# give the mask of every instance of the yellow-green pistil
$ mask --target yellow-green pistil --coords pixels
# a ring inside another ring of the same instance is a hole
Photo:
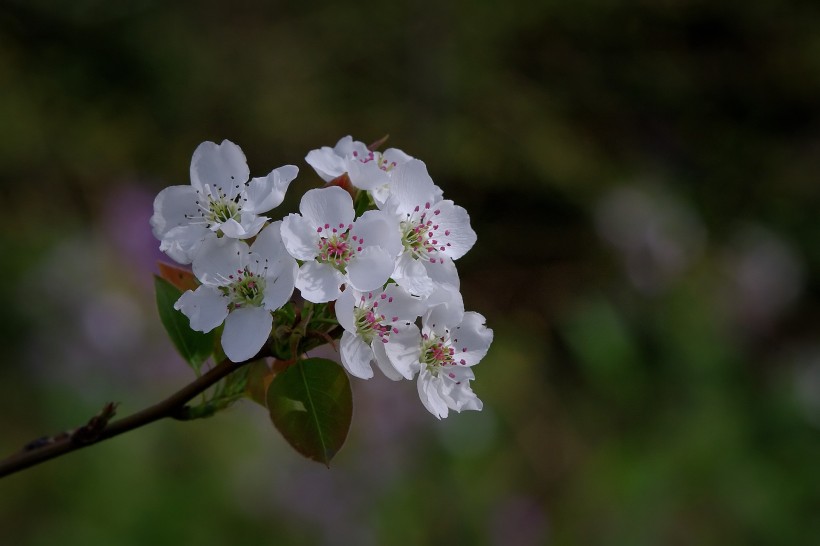
[[[444,337],[440,337],[433,335],[424,335],[423,337],[420,361],[435,378],[443,366],[456,366],[454,360],[454,349],[447,344]]]
[[[442,228],[434,219],[442,212],[437,208],[431,209],[431,203],[425,203],[423,207],[419,205],[415,207],[412,213],[408,214],[407,220],[402,221],[400,225],[402,236],[402,243],[406,252],[412,255],[416,259],[420,259],[435,263],[437,258],[431,255],[439,251],[443,252],[452,244],[443,240],[450,236],[450,231]],[[438,258],[439,261],[443,262],[443,258]]]
[[[196,204],[199,210],[198,214],[185,215],[189,220],[193,220],[198,215],[209,230],[214,225],[224,223],[232,219],[239,221],[242,212],[241,195],[237,194],[233,199],[227,197],[220,187],[216,187],[216,194],[209,192],[204,194],[198,190],[198,197]]]
[[[266,282],[264,277],[251,272],[247,268],[243,270],[237,270],[237,274],[228,277],[232,282],[227,286],[221,287],[222,292],[231,299],[231,304],[234,309],[249,306],[261,306],[263,301]]]
[[[239,196],[237,195],[236,200],[232,200],[224,198],[215,199],[212,197],[209,198],[208,212],[206,214],[206,219],[212,223],[223,223],[231,219],[236,219],[239,215],[241,208],[238,203]]]
[[[378,314],[374,308],[370,307],[354,307],[354,316],[357,333],[365,343],[369,344],[378,336],[383,342],[387,342],[387,337],[391,330],[389,326],[382,324],[382,320],[384,320],[386,316]]]

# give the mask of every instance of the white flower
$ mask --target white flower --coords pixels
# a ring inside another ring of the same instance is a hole
[[[465,410],[482,410],[483,404],[472,390],[468,382],[475,378],[471,368],[485,356],[493,338],[493,331],[485,326],[485,318],[476,312],[465,312],[460,323],[453,327],[423,319],[421,344],[419,354],[420,369],[417,384],[419,395],[423,404],[431,413],[439,418],[447,417],[449,408],[458,412]]]
[[[393,174],[389,198],[380,208],[388,213],[399,224],[402,237],[403,250],[392,276],[395,281],[413,294],[425,296],[431,294],[438,285],[447,284],[458,287],[459,281],[453,261],[464,255],[476,242],[476,233],[471,229],[469,216],[466,210],[449,200],[442,200],[442,191],[432,181],[423,162],[414,159],[396,168]]]
[[[344,329],[340,344],[342,365],[354,376],[365,379],[372,377],[371,361],[375,359],[383,373],[392,380],[402,379],[402,374],[396,370],[407,370],[406,378],[411,379],[413,375],[410,371],[415,355],[400,351],[393,351],[390,358],[385,350],[392,336],[418,335],[418,328],[412,323],[422,312],[422,303],[392,282],[383,289],[376,289],[365,293],[349,288],[344,291],[337,301],[335,308],[337,319]]]
[[[204,241],[193,263],[194,273],[202,284],[194,291],[186,291],[174,306],[188,317],[193,330],[208,332],[225,322],[221,341],[223,349],[230,360],[240,362],[255,356],[267,340],[272,328],[272,312],[284,305],[292,296],[297,268],[296,261],[286,252],[280,236],[281,222],[274,222],[261,231],[250,248],[244,241],[213,237]]]
[[[305,299],[317,304],[334,300],[341,294],[341,284],[347,284],[360,291],[369,291],[383,286],[394,269],[396,257],[401,250],[400,234],[383,212],[375,210],[368,211],[354,221],[353,201],[349,193],[338,187],[333,186],[307,191],[300,202],[300,214],[291,214],[283,220],[281,232],[285,247],[294,258],[304,261],[299,270],[296,285]]]
[[[304,160],[311,165],[320,177],[327,182],[347,173],[353,186],[370,192],[377,203],[384,203],[389,193],[390,178],[391,170],[413,158],[400,150],[393,148],[387,149],[384,153],[369,150],[363,142],[353,140],[351,136],[346,136],[339,140],[334,148],[324,147],[309,152]]]
[[[462,299],[458,290],[451,286],[439,287],[425,302],[429,308],[422,318],[421,333],[415,325],[393,334],[384,346],[387,358],[386,362],[395,368],[395,372],[409,379],[418,372],[417,386],[420,398],[426,409],[439,418],[447,417],[449,409],[457,411],[482,409],[482,402],[473,392],[468,382],[475,378],[471,368],[485,356],[493,338],[493,332],[484,325],[484,316],[474,312],[464,312]]]
[[[154,202],[154,213],[150,221],[155,236],[161,241],[160,249],[179,263],[191,263],[203,241],[219,233],[234,239],[246,239],[256,235],[268,219],[259,215],[281,204],[288,186],[298,173],[298,167],[287,165],[274,170],[267,176],[248,180],[249,171],[245,157],[239,146],[225,139],[220,145],[210,142],[202,142],[193,154],[190,170],[191,186],[172,186],[160,191]]]

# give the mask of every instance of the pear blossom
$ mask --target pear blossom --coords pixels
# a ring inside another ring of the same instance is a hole
[[[448,284],[456,287],[460,284],[453,260],[460,258],[473,246],[477,238],[471,227],[468,212],[450,200],[442,200],[443,192],[432,180],[427,171],[426,165],[420,160],[413,159],[397,167],[393,173],[390,194],[386,202],[379,207],[390,215],[400,228],[403,250],[392,275],[394,280],[413,294],[424,296],[430,295],[438,285]]]
[[[417,385],[420,398],[425,408],[438,418],[447,417],[449,408],[458,412],[465,410],[482,410],[483,404],[471,389],[469,382],[475,378],[471,367],[478,363],[485,355],[493,339],[493,331],[485,326],[485,318],[477,312],[464,312],[462,321],[453,327],[438,323],[423,321],[419,358],[420,367]]]
[[[395,260],[401,250],[400,234],[383,211],[374,210],[368,211],[354,221],[355,215],[352,198],[348,192],[335,186],[307,191],[300,202],[300,214],[291,214],[283,220],[281,229],[282,239],[287,250],[293,257],[304,262],[300,267],[296,281],[296,286],[306,300],[316,303],[322,303],[337,299],[341,293],[341,287],[344,283],[359,291],[369,291],[384,286],[395,267]]]
[[[425,300],[428,309],[421,318],[421,331],[414,325],[393,334],[384,346],[386,356],[385,363],[394,367],[393,372],[410,379],[418,372],[417,385],[418,393],[425,408],[438,418],[447,417],[449,410],[482,410],[483,404],[472,390],[469,383],[475,377],[471,367],[478,363],[486,354],[493,338],[493,331],[485,326],[485,318],[477,313],[464,311],[461,294],[453,286],[443,286]]]
[[[187,186],[170,186],[159,193],[154,202],[154,213],[150,221],[155,236],[161,241],[160,249],[177,262],[185,264],[191,263],[204,240],[214,238],[218,234],[235,239],[245,239],[256,236],[269,218],[260,215],[281,204],[288,186],[298,173],[298,166],[288,165],[274,169],[268,176],[249,179],[249,170],[245,156],[239,146],[225,139],[221,144],[204,142],[198,146],[193,155],[190,170],[191,184]]]
[[[394,283],[390,283],[383,289],[379,288],[368,292],[361,292],[351,288],[346,289],[336,302],[335,308],[338,321],[344,329],[340,344],[341,362],[350,374],[367,380],[374,375],[370,364],[374,359],[384,374],[392,380],[401,380],[402,374],[396,370],[411,368],[414,355],[408,352],[392,351],[390,358],[384,348],[393,336],[408,336],[414,331],[418,334],[418,329],[413,323],[423,310],[420,299],[412,296]],[[413,374],[408,374],[406,378],[411,379]],[[408,357],[412,360],[403,363]],[[391,357],[396,363],[390,362]]]
[[[280,236],[281,222],[275,222],[263,229],[250,247],[245,241],[221,237],[206,238],[193,262],[193,272],[202,284],[195,291],[187,290],[173,306],[188,316],[192,330],[208,332],[225,322],[221,343],[226,356],[234,362],[241,362],[255,356],[265,343],[272,329],[272,312],[281,307],[289,300],[293,292],[298,263],[286,252]]]
[[[347,173],[353,186],[370,192],[376,203],[384,203],[388,196],[392,170],[413,158],[399,149],[391,148],[381,152],[369,150],[363,142],[353,140],[351,136],[345,136],[332,148],[327,146],[310,151],[305,158],[306,162],[311,165],[320,177],[327,182]]]

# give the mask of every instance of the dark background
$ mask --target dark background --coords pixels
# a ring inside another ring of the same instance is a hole
[[[154,310],[151,274],[160,256],[147,224],[154,195],[166,185],[187,184],[190,156],[200,141],[230,139],[243,147],[254,177],[290,162],[302,169],[278,215],[293,211],[303,191],[320,184],[303,155],[348,134],[369,143],[389,132],[389,144],[425,161],[436,183],[471,215],[479,243],[458,263],[467,307],[485,314],[496,338],[473,383],[486,409],[437,421],[423,409],[411,382],[354,381],[354,423],[347,443],[330,470],[299,458],[273,430],[263,410],[246,401],[210,420],[190,423],[163,422],[0,481],[0,542],[20,545],[195,544],[810,544],[820,533],[820,231],[817,220],[820,207],[820,6],[816,2],[660,0],[618,3],[601,0],[341,3],[6,1],[0,5],[0,200],[4,224],[0,241],[0,448],[9,454],[33,438],[80,424],[111,399],[125,415],[163,398],[193,377],[162,333]]]

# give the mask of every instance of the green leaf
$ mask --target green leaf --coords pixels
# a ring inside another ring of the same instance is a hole
[[[366,211],[374,207],[375,205],[374,201],[367,191],[363,190],[359,190],[358,194],[355,197],[354,202],[354,206],[355,216],[359,217]]]
[[[267,402],[272,422],[290,444],[305,457],[328,465],[346,440],[352,417],[352,397],[350,385],[347,375],[340,365],[327,359],[312,358],[299,361],[274,377],[267,391]]]
[[[173,308],[174,304],[182,294],[180,290],[167,281],[154,275],[156,298],[160,319],[175,347],[192,368],[198,373],[202,364],[213,352],[215,336],[215,332],[204,333],[191,330],[189,319],[181,312]]]

